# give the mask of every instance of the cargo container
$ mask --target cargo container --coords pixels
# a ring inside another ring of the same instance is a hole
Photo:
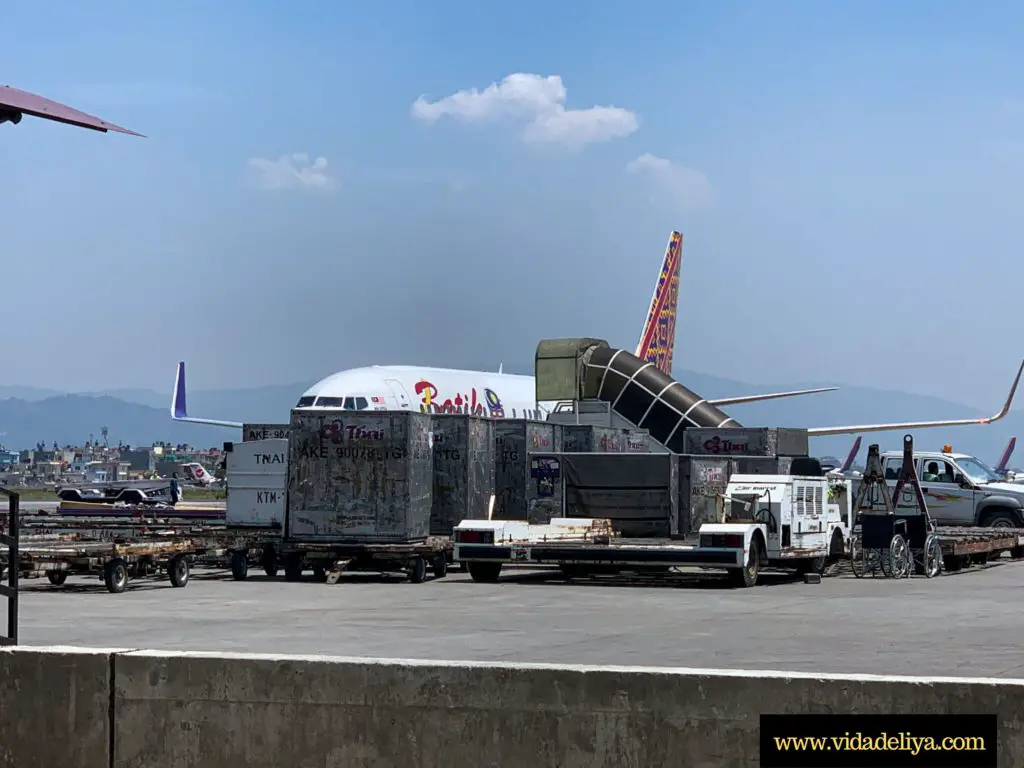
[[[738,461],[734,459],[699,456],[679,456],[679,471],[680,489],[679,498],[680,518],[677,528],[678,536],[685,537],[695,534],[703,523],[711,524],[718,522],[721,500]]]
[[[646,432],[637,430],[586,424],[564,424],[562,428],[562,450],[567,453],[628,453],[647,452]]]
[[[429,535],[433,492],[433,459],[430,439],[432,416],[414,412],[292,411],[290,426],[288,504],[286,535],[291,540],[330,541],[389,542],[423,540]]]
[[[285,521],[288,474],[288,439],[264,439],[234,443],[225,443],[227,493],[226,512],[226,525],[232,528],[270,528],[283,529]]]
[[[686,428],[684,436],[685,455],[788,457],[808,457],[809,443],[807,430],[794,428],[745,428]]]
[[[559,460],[553,456],[562,450],[562,425],[526,420],[495,420],[495,503],[493,519],[520,519],[535,523],[545,523],[561,513],[563,499]]]
[[[453,528],[463,519],[486,517],[491,496],[495,489],[495,433],[493,420],[474,416],[445,414],[432,416],[433,470],[433,491],[430,535],[451,536]]]

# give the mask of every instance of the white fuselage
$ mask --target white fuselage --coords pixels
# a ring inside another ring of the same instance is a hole
[[[404,410],[434,413],[464,413],[493,418],[522,418],[545,419],[556,403],[538,403],[535,398],[535,380],[533,376],[413,366],[370,366],[343,371],[324,378],[305,391],[294,408],[302,410]]]

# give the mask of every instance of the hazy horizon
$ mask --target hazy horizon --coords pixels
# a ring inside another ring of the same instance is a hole
[[[528,0],[513,14],[485,14],[458,0],[423,5],[406,0],[357,7],[307,0],[301,13],[264,0],[178,3],[153,7],[108,0],[81,6],[40,0],[8,8],[4,82],[56,99],[148,136],[101,134],[27,117],[18,125],[0,124],[6,183],[0,190],[0,228],[5,238],[6,312],[20,327],[5,338],[2,382],[62,390],[169,389],[176,360],[187,360],[191,391],[312,382],[336,370],[389,361],[459,368],[467,361],[529,361],[540,338],[588,335],[631,349],[639,332],[669,231],[684,232],[676,366],[764,386],[824,381],[932,396],[991,412],[1002,402],[1023,352],[1004,342],[1022,278],[1019,176],[1024,169],[1023,6],[999,1],[980,8],[927,3],[699,2],[571,3],[560,12]],[[996,339],[994,352],[966,357],[979,338]]]

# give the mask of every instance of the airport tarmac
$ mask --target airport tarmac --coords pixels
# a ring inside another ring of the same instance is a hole
[[[34,645],[55,644],[118,648],[320,654],[381,657],[798,670],[818,672],[1017,677],[1024,675],[1024,617],[1016,606],[1024,586],[1024,562],[1007,562],[930,580],[835,577],[813,586],[783,577],[747,590],[726,589],[718,582],[679,586],[622,586],[593,583],[565,583],[534,572],[510,572],[497,584],[476,584],[460,571],[421,585],[349,575],[336,585],[286,582],[253,575],[246,582],[235,582],[223,573],[195,570],[190,584],[174,590],[164,580],[139,580],[121,595],[109,594],[98,580],[73,577],[60,589],[42,579],[24,582],[21,604],[21,642]]]

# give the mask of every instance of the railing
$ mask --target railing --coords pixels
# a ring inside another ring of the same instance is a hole
[[[0,525],[0,596],[7,599],[7,635],[0,635],[0,646],[18,645],[18,605],[20,556],[19,549],[20,525],[20,497],[18,493],[0,487],[0,494],[7,497],[8,507],[6,526]],[[5,574],[7,578],[5,585],[2,578]]]

